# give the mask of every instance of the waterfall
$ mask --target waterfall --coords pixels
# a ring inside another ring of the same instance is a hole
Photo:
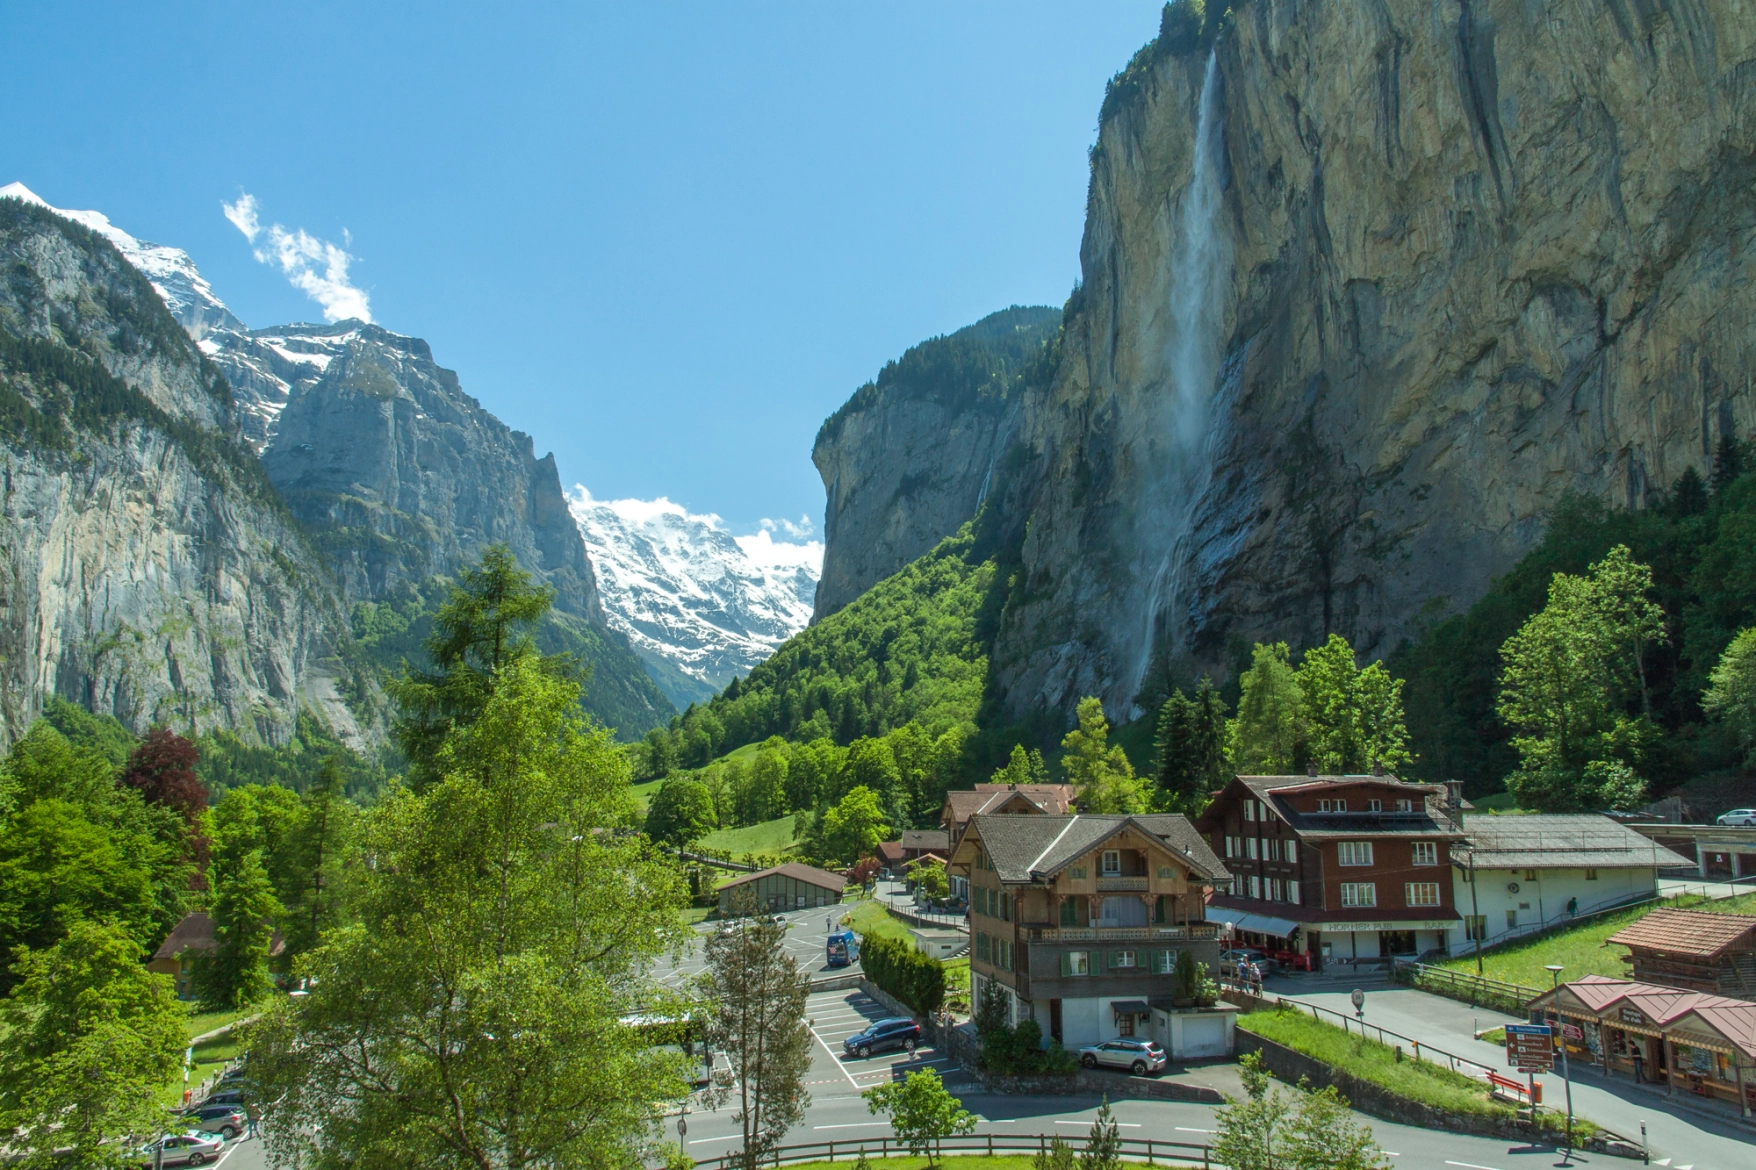
[[[1135,689],[1143,682],[1160,635],[1162,615],[1177,606],[1194,510],[1211,477],[1211,409],[1220,375],[1222,334],[1231,263],[1230,244],[1220,225],[1224,174],[1222,86],[1215,50],[1209,53],[1200,97],[1190,180],[1182,199],[1176,242],[1172,254],[1169,299],[1172,335],[1167,356],[1167,418],[1161,436],[1165,474],[1163,507],[1152,509],[1152,517],[1164,523],[1152,536],[1164,542],[1164,553],[1148,592]],[[1180,624],[1173,618],[1168,632],[1176,638]]]

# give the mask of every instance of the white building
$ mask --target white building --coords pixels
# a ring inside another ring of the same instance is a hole
[[[1447,948],[1454,957],[1473,953],[1479,936],[1483,948],[1565,922],[1570,918],[1656,895],[1658,871],[1692,862],[1606,816],[1595,814],[1561,815],[1502,815],[1467,813],[1462,826],[1469,843],[1452,846],[1455,907],[1462,918],[1447,938]]]

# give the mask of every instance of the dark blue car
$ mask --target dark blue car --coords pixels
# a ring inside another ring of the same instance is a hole
[[[922,1032],[919,1023],[907,1018],[891,1018],[877,1021],[864,1031],[844,1040],[844,1052],[862,1058],[869,1057],[872,1053],[898,1049],[913,1051],[921,1042]]]

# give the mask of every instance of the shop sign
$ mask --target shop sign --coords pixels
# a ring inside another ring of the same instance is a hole
[[[1622,1006],[1619,1011],[1620,1019],[1626,1023],[1641,1025],[1646,1023],[1644,1016],[1639,1010],[1628,1006]]]
[[[1562,1034],[1564,1039],[1570,1041],[1581,1041],[1584,1037],[1584,1032],[1578,1025],[1563,1022],[1562,1027]]]

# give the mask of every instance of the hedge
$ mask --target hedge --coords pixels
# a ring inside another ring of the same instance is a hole
[[[862,934],[860,959],[863,972],[874,984],[922,1014],[932,1014],[943,1006],[946,980],[943,962],[921,952],[908,943],[874,934]]]

